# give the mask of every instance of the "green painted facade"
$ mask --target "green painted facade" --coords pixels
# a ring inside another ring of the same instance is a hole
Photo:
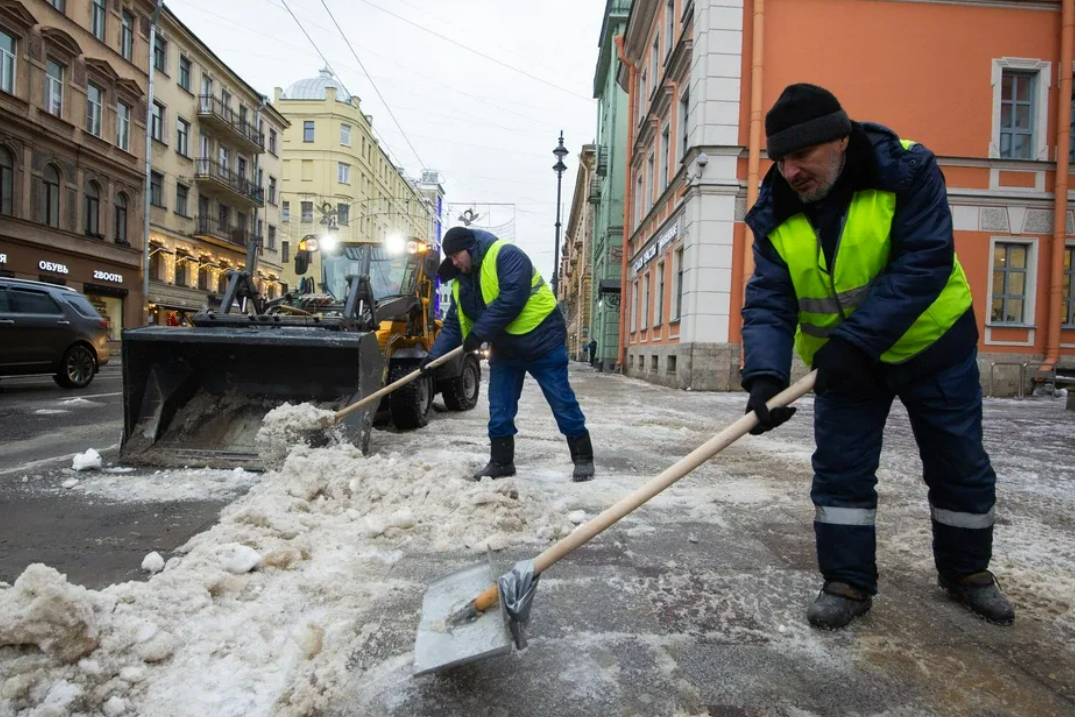
[[[627,178],[626,151],[628,112],[628,96],[615,81],[620,64],[614,38],[625,31],[632,4],[632,0],[607,0],[599,44],[600,49],[594,80],[594,97],[598,100],[596,178],[596,187],[591,189],[591,197],[596,198],[595,227],[591,252],[592,300],[592,336],[597,339],[599,366],[604,370],[614,370],[617,362],[619,342],[620,294],[601,292],[601,286],[618,285],[621,278],[623,242],[624,196]]]

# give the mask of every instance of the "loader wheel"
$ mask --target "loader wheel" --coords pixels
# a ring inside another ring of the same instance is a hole
[[[470,354],[465,357],[462,372],[458,377],[442,382],[443,388],[442,393],[446,407],[452,411],[467,411],[473,409],[477,404],[480,388],[480,365],[476,356]]]
[[[397,429],[406,430],[423,427],[428,424],[431,405],[431,379],[427,377],[418,379],[394,391],[390,396],[390,410],[393,423]],[[416,366],[409,363],[394,363],[391,371],[390,382],[394,382],[415,370]]]

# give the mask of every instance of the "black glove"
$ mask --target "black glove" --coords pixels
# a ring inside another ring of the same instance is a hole
[[[431,368],[428,365],[438,357],[428,355],[420,361],[419,368],[421,377],[425,377],[435,371],[437,367]]]
[[[867,354],[851,343],[838,338],[832,338],[815,354],[813,367],[818,370],[814,392],[819,396],[831,390],[838,389],[856,392],[867,391],[875,387],[876,378],[873,362]]]
[[[465,353],[469,353],[479,350],[484,340],[473,332],[470,332],[465,338],[462,345]]]
[[[759,422],[757,426],[749,432],[753,435],[760,435],[786,422],[793,416],[797,409],[791,406],[777,407],[770,410],[765,404],[771,399],[786,388],[786,384],[769,377],[759,377],[750,382],[749,390],[750,396],[746,410],[746,414],[752,411],[756,414]]]

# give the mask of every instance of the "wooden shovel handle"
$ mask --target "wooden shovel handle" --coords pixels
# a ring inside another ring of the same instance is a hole
[[[540,554],[535,560],[534,572],[539,575],[561,559],[599,534],[717,454],[753,429],[758,423],[757,415],[751,411],[639,488],[584,524]],[[813,389],[817,371],[813,371],[766,403],[771,408],[785,406],[795,401]],[[487,598],[486,594],[494,587],[479,596]]]
[[[334,422],[338,422],[348,414],[374,401],[379,399],[401,387],[420,377],[422,373],[420,369],[405,376],[335,413]],[[427,368],[434,368],[463,353],[463,348],[461,346],[435,359],[428,364]]]

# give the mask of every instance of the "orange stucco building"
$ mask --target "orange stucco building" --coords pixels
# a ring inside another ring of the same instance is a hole
[[[743,281],[751,275],[750,232],[741,221],[770,165],[764,151],[763,116],[787,84],[807,81],[832,89],[853,119],[880,123],[934,151],[946,179],[959,259],[969,276],[980,333],[979,359],[986,388],[995,373],[994,394],[1015,392],[1021,373],[1028,383],[1042,366],[1075,367],[1075,192],[1058,212],[1055,191],[1059,152],[1068,136],[1072,101],[1070,73],[1061,73],[1063,3],[1057,0],[636,0],[621,45],[619,82],[630,94],[626,203],[621,361],[627,374],[682,388],[725,390],[738,388]]]

